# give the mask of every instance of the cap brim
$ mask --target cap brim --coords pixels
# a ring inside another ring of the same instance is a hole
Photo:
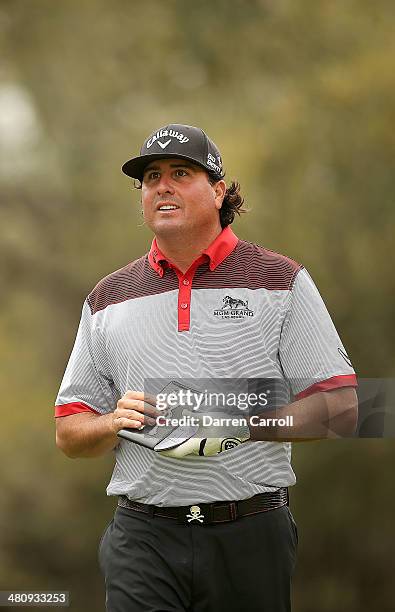
[[[173,158],[184,159],[202,167],[202,168],[208,172],[211,170],[191,157],[182,155],[178,153],[170,153],[166,154],[158,153],[156,154],[142,155],[129,160],[122,165],[122,172],[128,176],[142,181],[145,168],[150,162],[156,159],[166,159]]]

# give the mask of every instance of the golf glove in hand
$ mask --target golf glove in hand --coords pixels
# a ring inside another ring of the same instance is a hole
[[[176,458],[182,458],[188,455],[208,456],[212,456],[235,447],[246,441],[250,438],[250,432],[248,426],[243,424],[232,426],[219,423],[227,423],[222,419],[230,419],[229,414],[221,413],[211,413],[204,415],[191,411],[185,409],[183,416],[192,417],[200,422],[199,428],[193,437],[173,449],[159,452],[164,456]],[[212,417],[212,424],[205,424],[204,417]]]

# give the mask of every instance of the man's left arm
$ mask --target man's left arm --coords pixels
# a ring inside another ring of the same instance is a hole
[[[272,412],[269,405],[263,416],[266,420],[257,427],[252,424],[251,431],[252,439],[261,440],[296,441],[353,436],[356,428],[358,409],[358,404],[356,392],[357,380],[354,369],[323,300],[312,278],[304,267],[296,275],[290,292],[288,306],[281,330],[278,354],[279,362],[285,378],[289,384],[293,398],[291,403],[284,406],[274,405]],[[268,422],[269,417],[284,419],[288,416],[293,418],[286,421],[286,426],[279,426],[278,421]]]
[[[284,442],[289,441],[295,442],[331,438],[352,437],[355,432],[358,416],[358,401],[356,392],[353,387],[345,387],[323,392],[318,392],[303,398],[270,412],[266,411],[262,414],[254,416],[249,425],[251,440],[259,440]],[[279,425],[279,418],[281,424],[285,421],[288,425]]]

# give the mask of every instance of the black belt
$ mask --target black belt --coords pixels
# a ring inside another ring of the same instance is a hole
[[[242,517],[272,510],[287,505],[289,500],[287,488],[279,488],[277,491],[258,494],[248,499],[236,501],[226,501],[210,503],[199,503],[188,506],[176,507],[163,507],[144,504],[130,500],[125,495],[119,496],[118,502],[118,506],[138,511],[147,514],[151,517],[155,516],[177,520],[181,524],[214,524],[232,521]]]

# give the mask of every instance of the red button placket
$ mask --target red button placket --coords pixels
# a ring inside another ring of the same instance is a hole
[[[178,270],[177,274],[179,281],[178,306],[178,331],[188,331],[190,327],[190,311],[191,295],[193,272],[195,271],[188,270],[184,277]]]
[[[189,268],[185,274],[182,274],[178,269],[174,267],[176,273],[179,281],[178,306],[178,331],[189,331],[190,327],[190,320],[191,298],[192,284],[194,275],[197,268],[204,260],[204,257],[201,257]]]

